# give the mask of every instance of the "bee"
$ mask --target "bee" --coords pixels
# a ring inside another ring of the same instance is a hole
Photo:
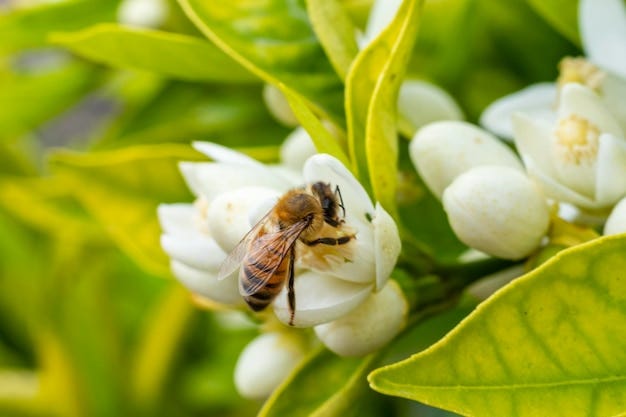
[[[296,243],[299,241],[308,246],[325,245],[335,246],[346,244],[356,236],[352,235],[333,237],[328,237],[319,235],[325,225],[338,230],[344,222],[345,210],[338,186],[334,191],[328,183],[316,182],[305,188],[290,190],[280,198],[274,206],[242,239],[222,264],[218,273],[218,279],[224,279],[239,267],[239,292],[252,310],[261,311],[269,305],[287,283],[290,318],[289,325],[293,325],[296,301],[294,287],[294,266],[296,258]]]

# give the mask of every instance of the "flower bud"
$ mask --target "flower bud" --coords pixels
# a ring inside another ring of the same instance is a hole
[[[263,98],[268,109],[273,117],[285,126],[292,127],[298,126],[299,123],[283,93],[276,87],[270,84],[265,84],[263,91]]]
[[[280,149],[281,162],[286,166],[297,171],[301,171],[306,160],[317,153],[316,149],[310,135],[308,133],[303,127],[298,127],[289,134],[282,145]]]
[[[399,114],[407,120],[413,128],[413,134],[419,128],[429,123],[440,120],[463,120],[463,114],[457,103],[454,100],[446,91],[436,85],[421,81],[409,79],[403,82],[400,89],[398,99],[398,108]]]
[[[380,292],[371,294],[362,304],[348,314],[334,321],[316,326],[314,330],[319,339],[331,350],[341,356],[362,356],[377,350],[387,343],[404,327],[408,310],[408,304],[401,289],[395,281],[390,281]]]
[[[168,14],[168,4],[166,0],[124,0],[119,7],[117,19],[120,23],[131,26],[147,28],[157,28],[163,24]]]
[[[237,390],[244,398],[265,398],[288,376],[305,355],[304,347],[300,340],[288,334],[276,333],[267,333],[259,336],[247,345],[239,357],[235,369],[234,379]]]
[[[525,257],[538,247],[549,226],[549,210],[542,192],[527,176],[513,168],[493,166],[486,166],[472,169],[461,175],[443,193],[443,204],[452,228],[461,241],[471,247],[497,257],[508,259],[519,259]]]
[[[445,188],[459,175],[474,167],[486,165],[506,166],[522,171],[522,164],[515,154],[495,137],[487,132],[466,122],[456,121],[443,121],[430,124],[419,130],[412,140],[409,150],[411,158],[421,177],[431,191],[440,199]]]
[[[606,235],[610,235],[624,233],[626,232],[626,198],[621,199],[615,207],[614,207],[605,224],[603,234]]]

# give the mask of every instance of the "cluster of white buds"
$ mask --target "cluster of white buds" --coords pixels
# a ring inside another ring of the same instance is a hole
[[[258,316],[270,322],[277,319],[285,325],[264,326],[271,329],[254,340],[241,355],[235,377],[240,393],[247,396],[266,396],[293,368],[308,349],[301,337],[294,337],[294,327],[312,327],[319,340],[336,353],[346,356],[364,355],[383,346],[403,328],[408,310],[407,301],[396,283],[388,280],[400,251],[400,241],[397,227],[389,214],[378,204],[373,204],[362,186],[338,160],[326,154],[309,155],[315,152],[309,136],[300,128],[289,136],[281,151],[283,163],[276,165],[265,165],[240,153],[212,143],[195,143],[193,147],[211,158],[213,162],[182,162],[179,167],[188,185],[197,198],[194,204],[164,204],[159,207],[159,217],[163,228],[162,247],[171,258],[171,267],[175,276],[195,294],[217,304],[237,309],[245,309],[238,282],[239,269],[223,280],[218,280],[218,271],[226,258],[253,227],[271,211],[280,197],[289,191],[307,184],[324,183],[336,190],[341,199],[341,223],[333,233],[352,236],[348,244],[308,246],[298,241],[295,245],[295,311],[291,310],[286,283],[272,303],[273,315]],[[269,380],[259,366],[271,367],[276,378]],[[253,360],[261,355],[264,359],[260,361]]]
[[[441,198],[451,226],[460,240],[473,248],[494,256],[509,259],[519,259],[528,255],[538,247],[549,226],[549,209],[541,189],[525,175],[521,162],[510,149],[489,133],[466,122],[447,121],[433,123],[422,128],[415,136],[410,145],[410,154],[413,162],[425,183],[437,198]]]

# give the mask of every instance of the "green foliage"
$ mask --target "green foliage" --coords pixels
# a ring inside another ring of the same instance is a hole
[[[379,391],[420,401],[467,415],[510,415],[597,416],[616,415],[626,408],[625,386],[626,318],[623,306],[626,283],[623,278],[626,237],[599,239],[565,251],[526,276],[517,280],[484,303],[456,328],[438,343],[405,361],[379,369],[370,375],[371,385]]]
[[[256,78],[209,42],[194,37],[165,32],[128,29],[114,24],[100,24],[76,33],[60,33],[52,35],[51,40],[56,43],[87,59],[114,67],[149,71],[173,78],[227,82],[254,82]]]
[[[469,121],[474,121],[491,101],[534,82],[554,80],[560,58],[581,53],[576,1],[405,0],[387,29],[360,51],[356,34],[365,28],[372,0],[169,0],[169,13],[161,26],[152,29],[123,26],[117,22],[120,0],[64,0],[0,10],[0,409],[0,415],[9,417],[210,416],[377,416],[450,415],[397,397],[402,397],[468,416],[536,415],[618,415],[626,410],[624,284],[626,237],[604,238],[570,249],[566,247],[597,236],[595,232],[551,229],[551,242],[525,262],[529,272],[478,306],[461,292],[469,283],[511,265],[497,260],[460,257],[467,248],[453,234],[440,202],[429,192],[408,157],[408,131],[397,118],[397,96],[406,77],[431,81],[444,88],[458,101]],[[392,214],[401,229],[403,250],[392,276],[406,293],[411,309],[405,330],[381,350],[363,358],[344,358],[316,347],[264,403],[243,400],[236,391],[232,375],[239,353],[260,330],[256,323],[236,321],[219,311],[200,311],[206,304],[172,280],[169,260],[161,248],[157,206],[163,203],[190,203],[195,199],[179,173],[178,162],[206,160],[188,145],[193,141],[210,141],[239,150],[263,162],[275,163],[289,129],[275,121],[263,100],[263,82],[278,88],[319,152],[334,155],[356,175],[372,197]]]

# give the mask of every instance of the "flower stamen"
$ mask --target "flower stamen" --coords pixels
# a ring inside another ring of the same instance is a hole
[[[557,128],[555,132],[557,154],[565,161],[576,165],[589,164],[593,163],[597,155],[600,132],[599,128],[586,119],[576,115],[571,115],[565,118],[561,118],[558,122]]]
[[[599,93],[606,74],[605,72],[601,70],[583,57],[564,57],[558,65],[560,73],[557,80],[558,86],[561,87],[568,83],[578,83],[586,86]]]

